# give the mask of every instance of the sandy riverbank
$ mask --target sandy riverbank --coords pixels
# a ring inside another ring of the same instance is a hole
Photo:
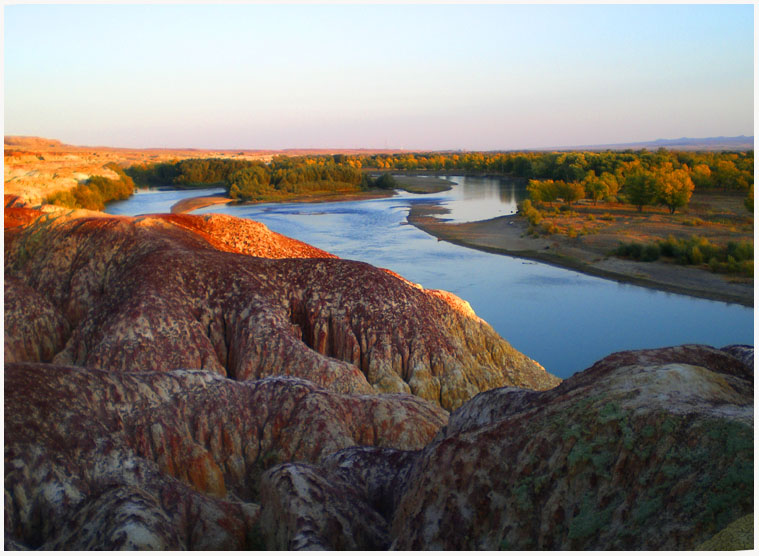
[[[539,237],[535,238],[527,235],[527,223],[524,219],[512,216],[505,216],[483,221],[466,223],[452,223],[443,221],[437,217],[446,212],[437,205],[413,205],[408,217],[409,223],[441,240],[480,250],[535,260],[605,278],[659,290],[715,300],[735,303],[753,307],[754,301],[753,284],[729,281],[724,276],[700,269],[659,262],[642,262],[619,259],[583,247],[581,243],[570,238]]]

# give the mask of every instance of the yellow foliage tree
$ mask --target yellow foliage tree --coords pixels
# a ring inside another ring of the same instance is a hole
[[[672,165],[668,163],[664,165],[657,174],[659,201],[669,208],[670,214],[674,214],[677,209],[688,204],[694,189],[694,185],[687,168],[674,170],[672,169]]]

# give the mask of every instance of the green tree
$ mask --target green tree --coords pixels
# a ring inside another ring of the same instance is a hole
[[[375,180],[373,186],[382,189],[393,189],[397,187],[397,182],[391,174],[387,173],[383,173]]]
[[[658,193],[657,180],[653,173],[638,168],[625,178],[624,193],[628,201],[632,204],[638,207],[638,211],[642,212],[643,206],[652,204],[657,198]]]
[[[598,178],[593,170],[590,170],[587,174],[582,183],[585,191],[589,198],[593,200],[594,204],[597,204],[597,201],[608,196],[608,187],[605,182]]]
[[[231,198],[242,201],[248,201],[261,198],[272,192],[269,186],[270,182],[270,176],[266,169],[262,166],[257,165],[241,169],[231,174],[229,178],[230,184],[228,193]]]

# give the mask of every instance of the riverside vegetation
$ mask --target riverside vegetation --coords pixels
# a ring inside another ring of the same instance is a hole
[[[114,164],[108,166],[119,174],[119,181],[95,176],[71,191],[59,192],[46,199],[52,204],[101,210],[105,202],[127,197],[137,187],[171,186],[181,188],[224,186],[229,198],[241,202],[280,201],[296,197],[354,193],[375,189],[390,190],[399,185],[389,171],[411,172],[418,171],[504,175],[526,179],[530,200],[522,203],[519,213],[529,221],[529,233],[567,241],[599,234],[605,238],[598,242],[604,254],[642,261],[660,260],[703,267],[712,271],[745,278],[753,277],[753,152],[673,152],[662,149],[652,153],[647,151],[479,153],[413,153],[391,154],[276,156],[269,162],[218,158],[180,160],[132,165],[123,170]]]

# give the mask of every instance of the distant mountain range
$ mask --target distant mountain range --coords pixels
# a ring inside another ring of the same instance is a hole
[[[263,149],[209,149],[187,148],[148,148],[88,147],[69,145],[55,139],[27,136],[13,136],[5,135],[4,140],[5,146],[23,150],[73,150],[88,149],[138,151],[216,152],[221,153],[236,152],[242,150],[248,153],[257,153],[299,155],[316,154],[332,154],[336,153],[355,154],[405,152],[467,152],[446,150],[438,151],[429,151],[425,149],[377,149],[355,148],[298,148],[261,150]],[[656,150],[663,147],[669,150],[704,151],[739,151],[754,150],[754,136],[741,135],[733,137],[718,137],[696,138],[683,137],[676,139],[659,139],[651,141],[607,144],[563,146],[516,149],[509,149],[509,151],[590,151],[639,149]]]
[[[682,137],[677,139],[659,139],[652,141],[595,145],[566,146],[534,149],[538,151],[555,150],[624,150],[628,149],[637,150],[643,149],[654,150],[661,148],[665,148],[669,150],[716,151],[733,151],[752,150],[754,145],[754,137],[741,135],[733,137],[727,137],[721,136],[717,137],[697,138]]]

